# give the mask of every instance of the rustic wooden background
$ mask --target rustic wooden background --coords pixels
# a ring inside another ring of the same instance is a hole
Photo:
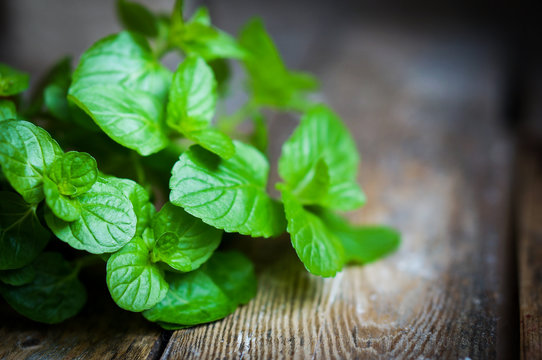
[[[111,301],[101,277],[90,273],[89,303],[80,315],[58,326],[37,325],[18,316],[0,302],[0,358],[13,359],[112,359],[205,358],[236,359],[351,359],[443,359],[542,358],[542,286],[542,160],[534,131],[518,131],[505,126],[510,64],[509,50],[492,27],[443,17],[427,18],[378,12],[364,13],[352,2],[344,2],[344,9],[330,2],[211,1],[212,14],[222,27],[235,33],[242,22],[257,13],[263,17],[290,66],[314,72],[322,81],[321,99],[337,110],[353,133],[363,158],[359,179],[370,200],[365,208],[349,215],[356,223],[380,223],[398,227],[404,239],[399,251],[377,264],[350,267],[330,280],[309,275],[296,258],[287,238],[272,240],[231,239],[257,262],[260,287],[257,298],[222,321],[175,332],[163,331],[134,314],[121,311]],[[96,39],[116,30],[110,1],[85,2],[47,1],[48,5],[66,16],[66,22],[40,34],[38,25],[55,19],[40,1],[21,0],[4,3],[4,12],[35,21],[27,27],[11,24],[5,32],[2,59],[37,73],[64,52],[80,53]],[[272,155],[276,159],[282,142],[292,131],[296,120],[288,115],[271,117]],[[533,85],[526,129],[531,129],[542,112],[537,100],[542,91]],[[169,9],[171,1],[152,1],[154,8]],[[65,36],[67,26],[74,32]]]

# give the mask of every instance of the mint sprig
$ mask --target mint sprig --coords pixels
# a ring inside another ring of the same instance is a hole
[[[140,4],[126,0],[117,0],[117,13],[126,30],[99,40],[84,53],[72,73],[70,57],[58,61],[39,84],[28,104],[20,94],[28,87],[28,75],[0,63],[0,293],[17,312],[38,322],[57,323],[75,315],[84,305],[87,293],[78,275],[85,266],[106,266],[106,280],[110,295],[120,308],[141,314],[166,329],[179,329],[224,318],[255,296],[257,284],[253,263],[240,252],[220,250],[224,232],[271,238],[288,232],[294,249],[308,271],[318,276],[333,276],[349,263],[371,263],[399,247],[400,233],[385,226],[352,226],[339,212],[354,210],[365,204],[365,196],[357,181],[359,158],[354,139],[339,117],[327,105],[311,103],[310,94],[318,84],[313,76],[288,69],[261,20],[250,20],[242,29],[237,39],[214,26],[208,10],[203,7],[186,17],[181,0],[177,1],[171,15],[155,14]],[[265,155],[270,141],[266,119],[270,110],[301,113],[299,125],[284,145],[277,165],[281,183],[269,185],[270,159]],[[229,92],[230,61],[238,61],[246,71],[247,103],[229,115],[220,105]],[[179,52],[183,59],[173,72],[162,64],[161,58],[169,52]],[[75,258],[51,251],[59,240],[81,252]],[[252,131],[242,132],[236,130],[244,121],[252,122]],[[281,194],[275,199],[268,190],[275,186]]]

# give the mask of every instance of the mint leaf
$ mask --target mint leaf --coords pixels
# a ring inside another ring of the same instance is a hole
[[[244,26],[240,34],[240,44],[249,54],[242,59],[249,76],[249,84],[254,100],[257,104],[288,109],[305,109],[308,103],[305,99],[305,92],[316,89],[317,81],[310,75],[297,72],[291,72],[285,66],[275,45],[259,19],[254,19]]]
[[[307,270],[313,274],[325,277],[334,276],[337,272],[341,270],[345,262],[345,255],[343,246],[339,238],[328,228],[323,220],[316,214],[303,207],[301,203],[286,188],[281,188],[283,202],[288,224],[287,231],[290,233],[292,244],[295,249],[298,256],[303,263]]]
[[[88,154],[83,152],[70,151],[57,158],[48,168],[47,175],[58,187],[60,194],[67,196],[78,196],[88,191],[98,179],[98,172],[96,160]]]
[[[9,304],[19,313],[35,321],[52,324],[60,322],[77,314],[86,302],[86,290],[77,278],[77,269],[73,267],[57,253],[46,252],[40,255],[33,263],[36,275],[32,282],[19,286],[0,285],[0,293]]]
[[[199,219],[187,213],[182,209],[170,203],[166,203],[153,220],[152,226],[157,241],[152,253],[152,257],[153,261],[162,261],[178,271],[188,272],[199,268],[204,262],[208,260],[220,243],[222,235],[222,231],[216,229],[204,223]]]
[[[400,234],[394,229],[384,226],[353,226],[341,217],[328,211],[321,211],[320,216],[327,226],[341,241],[345,250],[346,262],[355,262],[364,264],[372,262],[396,250],[400,243]]]
[[[247,302],[255,296],[257,283],[252,263],[240,253],[231,251],[232,252],[217,252],[198,270],[183,274],[167,273],[166,278],[170,285],[169,290],[165,298],[150,310],[143,312],[143,316],[151,321],[159,322],[169,328],[180,328],[218,320],[234,312],[236,307]]]
[[[168,139],[164,131],[163,120],[163,105],[157,98],[144,92],[116,85],[96,85],[89,88],[78,90],[76,97],[72,95],[71,99],[86,112],[107,135],[120,144],[136,151],[143,156],[155,153],[167,146]]]
[[[180,65],[174,75],[170,91],[167,109],[167,122],[169,126],[179,131],[191,140],[222,157],[228,158],[233,156],[234,147],[230,138],[217,130],[209,128],[215,111],[217,96],[216,83],[212,70],[201,57],[189,57]]]
[[[30,264],[21,268],[9,270],[0,271],[0,281],[8,285],[17,286],[21,286],[27,284],[31,282],[35,279],[36,275],[36,271],[32,264]]]
[[[263,153],[266,153],[267,151],[269,140],[268,131],[265,119],[262,113],[256,113],[252,116],[252,120],[254,128],[250,138],[251,144]]]
[[[167,96],[171,79],[171,72],[161,65],[154,57],[146,39],[136,33],[122,32],[102,39],[85,52],[73,76],[73,81],[69,91],[69,98],[88,114],[107,135],[122,145],[135,150],[145,156],[163,149],[167,145],[168,140],[163,130],[163,103]]]
[[[47,177],[44,177],[44,192],[47,205],[50,208],[54,215],[63,220],[69,222],[77,220],[80,216],[81,212],[80,206],[78,200],[62,194],[59,191],[58,185]]]
[[[158,34],[157,20],[154,14],[141,4],[123,0],[117,0],[117,10],[118,16],[124,27],[128,30],[138,32],[149,37],[156,37]]]
[[[0,121],[2,121],[12,119],[16,119],[17,115],[15,106],[12,102],[8,100],[4,100],[0,99]]]
[[[104,179],[99,178],[89,191],[77,197],[80,207],[81,216],[75,221],[67,222],[58,218],[46,209],[45,216],[47,224],[56,236],[76,249],[83,250],[96,254],[117,251],[129,242],[135,234],[137,221],[131,202],[122,192],[110,184]]]
[[[210,26],[211,25],[211,21],[208,8],[204,6],[199,6],[201,7],[197,8],[189,20],[189,23],[198,23],[204,25]]]
[[[118,252],[111,255],[107,263],[107,284],[112,297],[118,306],[126,310],[138,312],[151,308],[165,297],[168,290],[168,285],[164,279],[162,272],[155,264],[151,263],[149,256],[152,248],[154,244],[151,236],[144,238],[137,236]]]
[[[46,167],[54,161],[56,157],[62,155],[62,151],[59,146],[46,131],[28,122],[20,120],[8,120],[0,122],[0,163],[4,174],[14,189],[22,195],[26,202],[33,204],[39,202],[44,198],[43,189],[43,175]]]
[[[304,115],[298,127],[289,139],[284,143],[278,165],[280,174],[294,195],[299,196],[303,204],[316,204],[338,210],[351,210],[359,207],[365,203],[365,196],[357,184],[356,180],[359,158],[355,144],[347,129],[333,112],[323,105],[313,107]],[[327,168],[329,179],[329,187],[313,186],[324,178],[322,160]],[[318,202],[309,200],[313,196],[317,197]],[[311,186],[314,190],[306,189]],[[303,195],[305,191],[309,196]],[[319,187],[321,192],[317,194]]]
[[[29,78],[28,74],[19,71],[12,68],[5,64],[0,63],[0,97],[5,96],[9,96],[16,95],[22,92],[28,88],[29,82]]]
[[[186,152],[182,154],[178,162],[174,165],[170,182],[170,200],[173,204],[183,207],[188,213],[201,219],[206,223],[229,232],[238,232],[245,235],[268,237],[278,235],[284,231],[285,223],[284,214],[281,204],[270,198],[266,191],[267,180],[269,169],[268,161],[261,153],[251,146],[235,141],[236,152],[234,156],[227,160],[220,158],[198,146],[193,146]]]
[[[121,191],[131,202],[137,219],[136,235],[142,235],[144,230],[149,227],[152,219],[156,212],[154,205],[150,201],[150,195],[148,191],[136,182],[128,179],[124,179],[113,177],[107,177],[107,182]]]
[[[237,42],[232,36],[214,27],[203,23],[200,18],[196,18],[195,21],[187,23],[183,30],[183,35],[181,39],[177,40],[177,44],[188,54],[195,54],[200,56],[207,60],[211,60],[219,58],[226,58],[241,59],[246,56],[246,52]]]
[[[1,191],[0,194],[0,270],[17,269],[29,264],[45,247],[50,237],[50,233],[42,226],[35,212],[36,208],[27,204],[17,193]]]

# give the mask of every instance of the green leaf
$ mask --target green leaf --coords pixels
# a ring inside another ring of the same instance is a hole
[[[152,254],[153,261],[162,261],[177,270],[185,272],[191,271],[200,267],[203,263],[209,259],[220,243],[222,235],[222,231],[214,228],[204,223],[199,219],[187,213],[182,209],[167,202],[155,217],[152,225],[157,241]]]
[[[330,184],[329,170],[324,160],[320,158],[304,177],[300,183],[296,186],[294,196],[303,204],[319,204],[326,197],[329,190]]]
[[[262,113],[256,113],[252,116],[252,120],[254,128],[251,137],[250,136],[251,144],[263,153],[266,153],[267,151],[269,140],[268,131],[265,119]]]
[[[70,151],[57,158],[48,168],[47,175],[58,187],[60,194],[67,196],[78,196],[90,190],[98,178],[98,172],[96,160],[92,156],[87,153],[82,152]]]
[[[344,247],[347,262],[356,262],[364,264],[372,262],[396,250],[400,244],[400,234],[394,229],[384,226],[353,226],[341,217],[328,211],[323,211],[319,214],[326,225],[341,241]]]
[[[45,247],[50,237],[50,233],[42,226],[35,212],[35,206],[29,206],[17,193],[1,191],[0,194],[0,270],[17,269],[29,264]]]
[[[146,156],[157,152],[167,146],[168,139],[164,131],[163,118],[163,105],[157,98],[144,92],[116,85],[95,85],[95,86],[77,91],[77,97],[70,97],[74,102],[89,115],[106,134],[121,145],[137,151],[141,155]]]
[[[248,54],[243,60],[244,65],[249,75],[249,84],[254,100],[257,104],[289,109],[305,109],[308,103],[305,99],[305,92],[317,89],[317,82],[312,76],[302,73],[288,71],[275,45],[259,19],[253,19],[241,30],[239,42]]]
[[[31,203],[37,203],[44,199],[43,188],[43,175],[46,167],[52,163],[56,157],[61,155],[62,151],[58,145],[45,130],[28,122],[20,120],[7,120],[0,123],[0,162],[4,174],[14,189],[22,195],[26,202]]]
[[[120,190],[108,183],[107,179],[99,178],[89,191],[81,195],[77,199],[80,205],[81,216],[73,222],[66,222],[58,218],[46,209],[45,218],[48,225],[56,236],[76,249],[83,250],[96,254],[117,251],[129,242],[135,235],[137,219],[131,202]]]
[[[21,286],[14,286],[0,285],[0,292],[6,301],[19,313],[35,321],[52,324],[61,322],[77,314],[82,308],[86,301],[86,290],[77,278],[77,269],[73,267],[57,253],[46,252],[40,255],[33,263],[36,273],[33,281]]]
[[[238,232],[245,235],[268,237],[281,234],[285,227],[284,213],[281,204],[270,198],[266,191],[269,166],[267,159],[254,148],[248,145],[235,141],[236,152],[234,156],[227,160],[222,159],[198,146],[193,146],[186,152],[182,154],[179,160],[174,166],[170,183],[170,201],[174,204],[182,207],[189,213],[201,219],[206,223],[229,232]]]
[[[179,66],[173,77],[169,95],[169,100],[167,108],[167,122],[169,126],[178,129],[182,132],[190,132],[204,129],[210,126],[215,110],[217,97],[216,90],[216,82],[214,78],[212,70],[201,57],[188,57]]]
[[[255,296],[257,284],[252,263],[239,252],[217,252],[198,270],[183,274],[168,273],[166,276],[170,286],[169,290],[165,298],[152,309],[143,312],[143,316],[149,320],[163,324],[170,328],[180,328],[218,320],[234,312],[237,306],[246,303]]]
[[[303,263],[307,270],[313,274],[325,277],[334,276],[337,272],[341,270],[345,262],[345,255],[343,246],[339,238],[328,228],[323,220],[316,214],[303,207],[301,203],[286,189],[282,186],[281,190],[286,216],[288,223],[287,231],[290,233],[292,244],[298,256]]]
[[[81,214],[80,206],[78,200],[64,195],[59,192],[59,188],[57,184],[46,177],[44,179],[44,192],[47,205],[54,214],[54,215],[63,220],[69,222],[77,220]]]
[[[12,68],[5,64],[0,63],[0,97],[8,96],[12,96],[20,93],[27,89],[29,84],[29,75],[21,72]]]
[[[228,82],[231,77],[231,72],[230,63],[225,59],[215,59],[208,62],[208,66],[209,65],[213,71],[214,77],[217,83],[217,90],[218,94],[224,96],[228,91]]]
[[[191,140],[208,150],[224,159],[229,159],[234,156],[235,152],[235,147],[232,139],[219,130],[212,128],[202,130],[198,131],[193,131],[185,134],[186,137]]]
[[[211,21],[208,8],[204,6],[199,6],[195,11],[189,20],[189,23],[200,23],[200,24],[209,26],[211,25]]]
[[[138,32],[149,37],[156,37],[158,34],[157,20],[154,14],[141,4],[123,0],[119,0],[117,3],[117,14],[124,27],[128,30]]]
[[[142,35],[126,32],[107,37],[99,41],[83,54],[80,63],[73,76],[73,81],[69,91],[69,99],[86,112],[107,135],[122,145],[137,151],[142,155],[149,155],[162,149],[167,145],[168,140],[163,130],[163,104],[167,96],[171,79],[171,72],[159,63],[152,53],[148,43]]]
[[[153,245],[151,241],[147,241],[137,235],[135,238],[117,253],[111,255],[107,263],[107,284],[112,297],[119,307],[130,311],[139,312],[151,308],[165,297],[168,290],[168,283],[164,280],[162,271],[154,264],[150,260],[149,256]],[[147,240],[152,239],[147,236]]]
[[[201,22],[199,17],[196,21],[187,23],[184,28],[182,33],[182,37],[174,40],[174,43],[180,46],[187,54],[195,54],[200,56],[207,60],[211,60],[219,58],[225,58],[242,59],[246,56],[246,52],[237,42],[232,36],[216,28]]]
[[[4,100],[0,99],[0,121],[2,121],[12,119],[16,119],[17,115],[15,106],[12,102],[8,100]]]
[[[128,179],[124,179],[113,177],[107,177],[107,182],[120,190],[131,202],[137,219],[136,235],[142,235],[144,230],[150,226],[152,218],[155,216],[156,210],[150,199],[150,195],[148,191],[136,182]]]
[[[285,181],[293,194],[301,196],[302,204],[316,203],[310,200],[311,196],[318,195],[318,205],[344,211],[354,209],[363,205],[366,198],[356,182],[359,158],[354,141],[346,128],[335,114],[325,106],[320,105],[314,107],[304,115],[299,126],[284,144],[278,166],[280,175]],[[329,187],[321,187],[321,193],[317,195],[318,187],[314,185],[321,181],[325,183],[323,166],[327,166],[329,181]],[[304,192],[308,193],[309,197],[302,196]]]
[[[32,264],[30,264],[20,268],[16,269],[6,270],[0,271],[0,281],[6,284],[14,286],[20,286],[25,285],[31,282],[35,279],[36,275],[36,271]]]
[[[51,68],[45,78],[43,85],[42,99],[40,99],[52,115],[60,120],[67,121],[70,119],[70,110],[67,98],[67,91],[70,85],[72,69],[71,66],[71,58],[66,57],[62,59]],[[34,99],[34,101],[39,101],[38,99]],[[40,111],[42,106],[40,102]]]

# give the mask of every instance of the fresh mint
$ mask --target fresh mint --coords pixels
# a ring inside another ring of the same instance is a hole
[[[257,281],[253,263],[239,251],[221,249],[233,245],[227,240],[232,236],[273,238],[287,233],[299,258],[309,272],[319,276],[334,276],[350,263],[370,263],[394,251],[400,244],[399,232],[384,226],[352,225],[339,212],[359,209],[366,201],[357,179],[360,159],[352,136],[340,117],[325,105],[312,103],[310,94],[318,87],[314,76],[289,69],[260,19],[249,20],[237,38],[214,26],[208,8],[200,7],[192,14],[185,14],[182,0],[177,0],[171,15],[157,14],[131,0],[117,0],[116,11],[125,30],[99,40],[84,52],[73,69],[71,58],[66,57],[54,64],[28,97],[22,93],[30,83],[27,74],[0,63],[0,295],[19,313],[38,322],[56,323],[78,314],[88,297],[78,275],[87,266],[105,266],[107,287],[114,302],[123,309],[138,313],[168,330],[180,329],[217,320],[229,315],[256,295]],[[300,116],[300,122],[282,148],[278,163],[279,183],[270,183],[270,139],[267,118],[277,111],[287,111]],[[225,113],[224,99],[237,89],[228,87],[235,61],[246,70],[246,103],[231,113]],[[161,58],[174,51],[183,59],[172,70],[164,66]],[[74,248],[63,255],[57,251],[67,246]]]

